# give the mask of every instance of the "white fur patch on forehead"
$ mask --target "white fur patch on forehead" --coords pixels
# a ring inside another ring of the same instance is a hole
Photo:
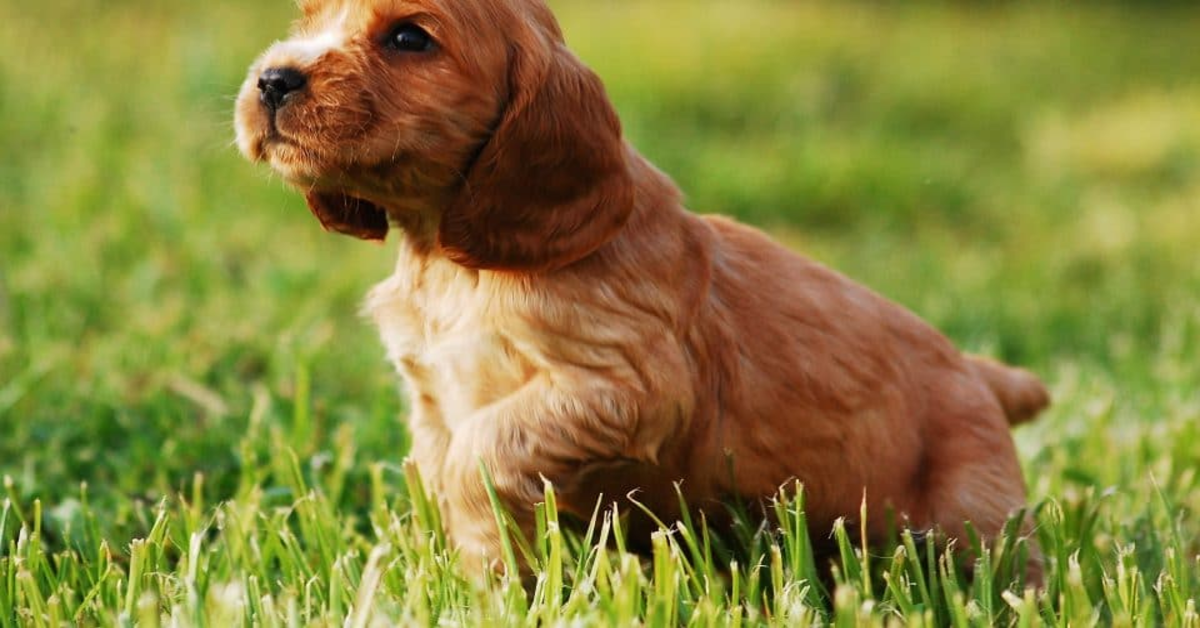
[[[289,57],[295,62],[302,65],[313,63],[329,52],[343,46],[348,40],[350,36],[348,25],[349,15],[349,7],[342,10],[336,18],[325,24],[323,29],[315,33],[302,37],[295,38],[276,44],[273,49],[273,53]]]

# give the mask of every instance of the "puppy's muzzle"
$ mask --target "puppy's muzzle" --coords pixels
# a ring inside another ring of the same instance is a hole
[[[286,104],[289,98],[304,88],[307,83],[307,77],[299,71],[293,68],[271,68],[264,71],[260,76],[257,83],[260,94],[260,101],[272,114]]]

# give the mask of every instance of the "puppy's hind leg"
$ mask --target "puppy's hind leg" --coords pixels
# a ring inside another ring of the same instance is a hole
[[[1009,521],[1026,508],[1026,490],[1014,445],[1002,420],[996,416],[997,425],[991,426],[990,422],[961,425],[961,431],[952,437],[940,439],[931,445],[924,491],[925,511],[931,528],[939,530],[954,541],[958,552],[971,551],[967,525],[968,521],[985,542],[994,542],[1002,536]],[[1040,552],[1032,537],[1032,521],[1027,515],[1020,528],[1020,534],[1027,539],[1030,552],[1024,569],[1027,585],[1040,587],[1042,583],[1042,561]]]

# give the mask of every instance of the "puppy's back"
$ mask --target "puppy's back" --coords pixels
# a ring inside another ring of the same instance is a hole
[[[1005,415],[995,396],[963,356],[943,335],[905,309],[821,265],[790,252],[755,229],[721,218],[704,218],[716,233],[711,290],[695,341],[707,344],[695,352],[713,358],[706,377],[715,380],[714,397],[701,406],[718,407],[710,446],[717,455],[727,452],[733,456],[732,477],[714,478],[731,493],[768,495],[786,478],[797,478],[805,483],[811,512],[816,518],[856,512],[866,487],[869,505],[880,510],[892,505],[919,511],[932,443],[968,421],[971,434],[982,437],[964,447],[988,446],[1011,441]]]

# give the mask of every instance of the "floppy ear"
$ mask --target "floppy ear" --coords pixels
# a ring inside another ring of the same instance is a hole
[[[560,268],[592,253],[616,234],[632,213],[634,192],[619,121],[598,77],[569,52],[556,31],[543,37],[540,32],[526,38],[510,54],[508,104],[495,131],[468,173],[462,191],[443,215],[439,229],[439,246],[454,262],[478,269],[538,271]]]

